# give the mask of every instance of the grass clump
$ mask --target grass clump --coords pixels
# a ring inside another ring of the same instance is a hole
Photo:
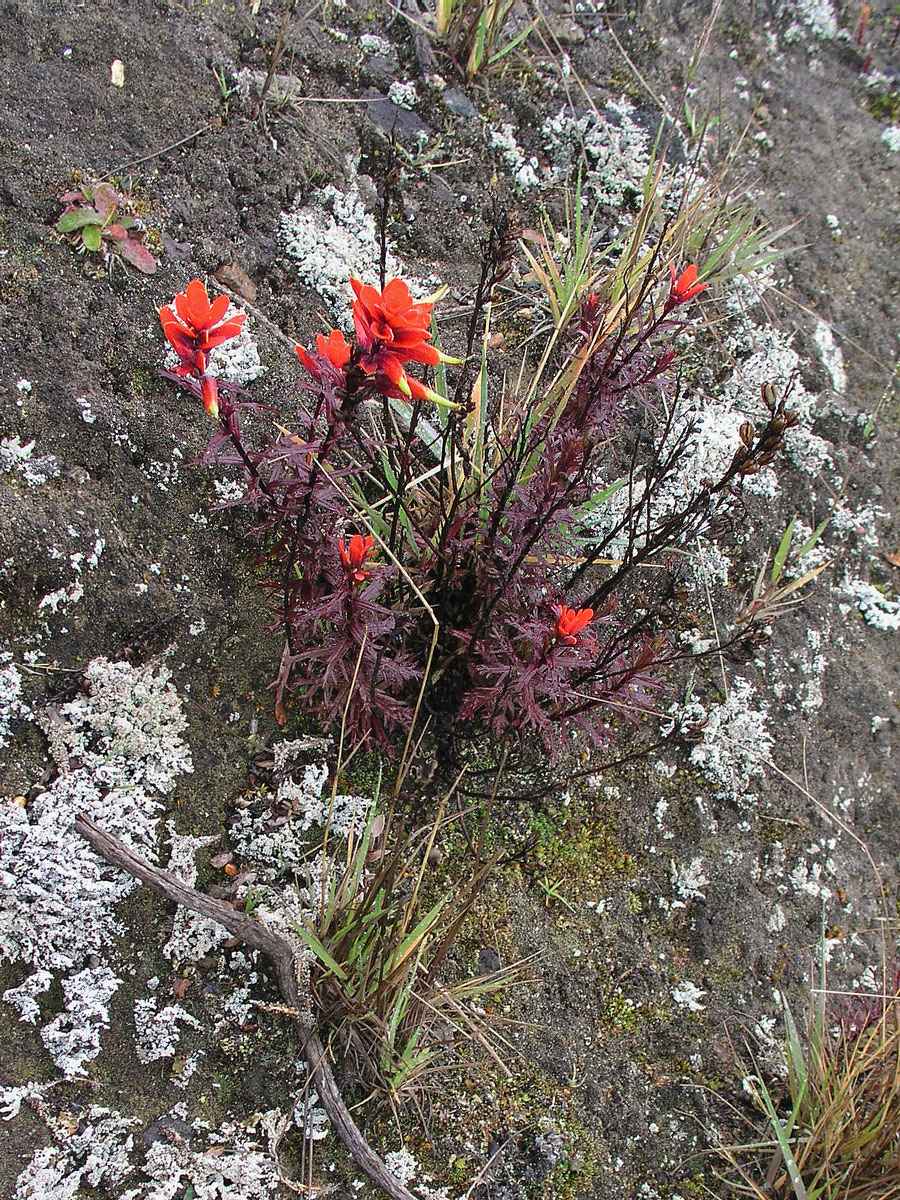
[[[819,987],[815,988],[802,1035],[786,1003],[784,1009],[787,1076],[783,1097],[768,1086],[758,1069],[745,1083],[765,1122],[761,1139],[751,1145],[723,1150],[731,1168],[731,1194],[765,1200],[894,1200],[900,1196],[900,972],[895,968],[884,974],[875,994],[846,997],[834,1006],[828,1003],[823,963]]]

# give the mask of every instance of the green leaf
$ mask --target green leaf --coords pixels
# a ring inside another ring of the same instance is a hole
[[[447,386],[446,366],[442,361],[435,365],[435,390],[444,397],[448,397]],[[436,321],[432,312],[431,323],[432,343],[437,351],[442,350]],[[449,410],[438,405],[438,419],[443,430],[449,417]],[[437,0],[439,4],[438,10],[440,14],[441,0]]]
[[[103,219],[98,212],[92,208],[82,208],[68,211],[62,214],[56,226],[58,231],[65,234],[90,225],[103,225]]]
[[[793,1084],[794,1100],[795,1107],[799,1105],[808,1083],[808,1074],[802,1045],[797,1028],[787,1003],[783,1000],[783,1008],[787,1040],[787,1059]]]
[[[84,227],[82,233],[82,242],[86,249],[94,252],[99,251],[101,243],[101,231],[99,225],[95,224],[91,224]]]
[[[418,550],[414,533],[407,513],[403,505],[399,490],[399,481],[389,462],[386,453],[382,452],[381,456],[383,472],[390,488],[394,502],[397,507],[398,520],[404,531],[413,554],[418,556]]]
[[[592,508],[596,508],[601,506],[622,488],[628,480],[626,476],[615,481],[593,497],[590,503]]]
[[[830,518],[825,518],[819,525],[797,552],[796,557],[801,558],[811,550],[817,543],[820,539],[828,525]]]
[[[796,520],[796,513],[791,519],[786,529],[774,558],[771,576],[771,582],[774,584],[780,576],[784,568],[789,551],[794,527]]]
[[[759,1085],[758,1094],[762,1102],[776,1139],[793,1189],[796,1200],[809,1200],[807,1193],[789,1143],[790,1131],[796,1118],[796,1109],[792,1114],[787,1132],[780,1119],[768,1089],[761,1077],[757,1075],[756,1081]]]

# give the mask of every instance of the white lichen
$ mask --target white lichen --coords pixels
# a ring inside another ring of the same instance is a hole
[[[171,1058],[175,1054],[181,1035],[181,1025],[200,1029],[200,1022],[179,1005],[173,1004],[158,1008],[155,996],[136,1001],[133,1012],[135,1035],[135,1045],[139,1061],[144,1065],[162,1058]]]
[[[847,380],[841,348],[834,342],[833,334],[830,326],[823,321],[819,320],[814,331],[814,339],[824,365],[831,379],[834,391],[839,394],[845,392],[847,385]]]
[[[176,912],[170,936],[161,952],[177,966],[186,962],[195,962],[220,946],[230,936],[225,927],[209,918],[179,906]],[[197,850],[215,841],[215,837],[197,837],[176,834],[173,821],[167,821],[171,849],[167,869],[181,879],[189,886],[194,886],[197,878],[197,868],[195,858]]]
[[[387,39],[378,35],[369,33],[362,33],[359,38],[359,42],[360,48],[365,55],[372,55],[387,56],[394,52],[393,44]]]
[[[37,970],[31,975],[18,987],[10,988],[3,992],[3,1000],[19,1010],[20,1020],[25,1023],[36,1024],[40,1014],[40,1006],[37,1002],[36,997],[45,993],[49,990],[53,977],[51,972],[44,970]]]
[[[60,475],[59,462],[53,454],[34,457],[35,440],[23,444],[19,437],[10,437],[0,440],[0,474],[17,473],[28,486],[36,486]]]
[[[69,1078],[83,1074],[86,1064],[97,1056],[100,1050],[100,1032],[109,1026],[109,1002],[122,981],[105,965],[99,964],[85,969],[63,979],[62,987],[65,998],[65,1010],[41,1029],[41,1038],[52,1059],[63,1075]]]
[[[264,1148],[250,1124],[244,1126],[228,1122],[217,1128],[196,1120],[188,1126],[183,1106],[177,1106],[168,1114],[170,1131],[157,1137],[144,1152],[135,1146],[134,1129],[141,1122],[93,1105],[74,1127],[67,1114],[44,1114],[55,1143],[36,1152],[16,1182],[13,1200],[73,1200],[87,1188],[124,1200],[170,1200],[190,1194],[194,1200],[272,1200],[280,1193],[278,1164],[267,1144]],[[257,1119],[262,1128],[273,1114],[259,1114]]]
[[[332,185],[315,190],[307,203],[297,200],[293,209],[281,217],[281,238],[289,257],[296,261],[299,278],[326,301],[339,324],[348,331],[352,328],[349,280],[351,273],[369,284],[378,284],[380,267],[380,243],[373,215],[367,210],[357,183],[358,161],[352,158],[347,164],[348,190],[342,191]],[[388,276],[403,276],[414,296],[423,297],[429,292],[429,282],[414,279],[394,254],[388,252],[386,265]]]
[[[815,37],[821,39],[833,39],[838,35],[839,29],[838,20],[830,0],[783,0],[782,9],[786,16],[796,19],[786,32],[785,37],[787,41],[799,40],[802,36],[801,26],[799,22]]]
[[[844,588],[852,597],[854,602],[867,624],[884,631],[895,631],[900,629],[900,600],[892,599],[887,596],[874,585],[866,581],[857,579],[845,581]]]
[[[91,1106],[81,1121],[73,1127],[60,1118],[53,1123],[55,1143],[36,1152],[29,1164],[17,1179],[13,1200],[74,1200],[86,1186],[94,1189],[103,1188],[107,1195],[123,1195],[119,1190],[134,1169],[131,1159],[134,1141],[132,1129],[141,1122],[97,1106]]]
[[[688,863],[679,866],[674,860],[670,865],[670,877],[673,889],[680,898],[682,902],[692,900],[705,900],[705,893],[703,889],[709,882],[703,870],[703,858],[695,857]],[[684,907],[683,903],[674,902],[673,907]]]
[[[671,989],[671,994],[677,1005],[687,1009],[692,1012],[702,1012],[705,1006],[699,1002],[708,992],[699,988],[692,982],[685,980]]]
[[[574,173],[582,167],[582,195],[593,204],[600,204],[624,215],[628,200],[640,195],[650,160],[652,141],[649,131],[641,126],[635,118],[635,108],[625,97],[608,102],[603,112],[591,111],[573,113],[564,108],[545,121],[541,129],[542,142],[549,162],[551,183],[569,183]],[[680,191],[679,173],[675,172],[672,182],[672,195]]]
[[[99,1050],[101,1032],[108,1023],[108,1004],[120,982],[107,960],[124,929],[115,909],[136,883],[100,859],[71,827],[76,814],[84,814],[148,858],[156,859],[156,817],[162,796],[170,792],[179,776],[193,768],[182,736],[187,723],[166,669],[95,659],[84,672],[85,691],[57,709],[48,709],[41,719],[58,773],[52,783],[25,807],[6,799],[0,802],[0,959],[29,964],[36,972],[7,998],[29,1022],[35,1018],[33,996],[46,990],[47,974],[61,972],[65,1008],[40,1031],[46,1047],[64,1075],[80,1074]]]
[[[768,714],[765,705],[756,699],[754,687],[746,679],[734,678],[725,701],[707,707],[695,699],[682,710],[680,718],[684,724],[698,730],[700,739],[691,751],[690,760],[714,786],[716,796],[736,803],[751,802],[756,798],[748,791],[752,779],[764,778],[764,764],[772,752],[774,740],[767,727]]]
[[[410,110],[414,108],[418,100],[415,83],[411,81],[405,83],[395,79],[389,87],[387,95],[389,100],[398,107]]]
[[[527,157],[524,151],[518,144],[512,123],[505,123],[489,131],[489,145],[499,151],[502,158],[511,171],[514,186],[521,192],[539,186],[538,163],[535,157]]]
[[[0,747],[5,746],[12,735],[12,723],[18,719],[25,718],[31,714],[31,710],[24,698],[22,678],[18,669],[10,660],[12,656],[4,652],[0,657],[0,710]]]
[[[364,829],[371,801],[365,797],[338,793],[333,795],[325,786],[329,776],[327,763],[301,765],[279,783],[275,800],[289,810],[288,820],[273,824],[265,811],[259,815],[244,809],[231,829],[231,839],[241,856],[252,864],[285,870],[303,869],[309,856],[309,839],[306,835],[311,828],[328,826],[330,833],[345,838],[353,828],[360,832]]]

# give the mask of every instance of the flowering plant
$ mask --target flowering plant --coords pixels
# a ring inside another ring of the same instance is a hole
[[[248,447],[238,418],[245,407],[210,378],[208,349],[238,332],[243,317],[228,317],[223,296],[211,303],[198,280],[160,312],[164,332],[181,361],[176,374],[197,386],[220,427],[207,449],[206,461],[240,467],[247,487],[242,501],[256,508],[270,537],[270,587],[285,642],[275,697],[281,721],[288,693],[327,720],[344,720],[351,737],[391,747],[393,732],[407,728],[421,705],[435,718],[439,734],[476,718],[498,737],[536,732],[552,752],[575,725],[596,744],[605,741],[613,712],[632,718],[646,710],[674,655],[665,630],[676,579],[667,552],[694,539],[732,501],[743,479],[773,459],[794,417],[770,394],[768,420],[758,432],[750,426],[721,478],[703,481],[675,510],[660,503],[660,492],[686,452],[692,431],[673,424],[678,395],[674,340],[689,322],[688,305],[708,289],[693,263],[682,268],[630,245],[605,283],[599,269],[578,276],[593,286],[554,304],[555,323],[529,387],[517,391],[492,387],[488,349],[492,293],[510,266],[514,233],[500,222],[487,242],[463,359],[447,357],[434,343],[431,314],[440,294],[416,302],[401,279],[383,281],[380,290],[351,276],[354,339],[337,330],[317,335],[315,349],[295,347],[307,374],[290,424],[256,451]],[[435,371],[431,381],[410,374],[411,364]],[[461,367],[451,392],[447,366]],[[627,503],[610,504],[627,486]],[[481,362],[473,351],[481,331]]]

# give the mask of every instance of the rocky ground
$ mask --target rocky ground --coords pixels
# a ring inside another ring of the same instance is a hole
[[[860,29],[860,5],[817,0],[723,3],[683,105],[690,60],[704,33],[709,5],[647,0],[628,12],[590,1],[544,12],[530,37],[469,84],[439,41],[424,68],[409,21],[382,0],[327,0],[284,21],[283,4],[6,0],[2,3],[0,509],[0,767],[0,993],[0,1191],[11,1198],[267,1198],[298,1191],[306,1125],[317,1195],[374,1195],[315,1114],[304,1114],[298,1048],[262,962],[103,867],[68,827],[80,808],[209,889],[225,889],[221,860],[230,850],[263,871],[290,857],[245,801],[250,762],[282,742],[268,687],[279,665],[244,515],[223,507],[234,487],[194,463],[209,433],[204,410],[157,375],[165,354],[155,310],[196,275],[220,279],[252,315],[227,369],[265,402],[283,406],[299,367],[290,345],[347,314],[346,274],[376,268],[375,214],[386,131],[397,131],[404,178],[388,224],[394,271],[465,298],[493,194],[533,225],[581,169],[610,233],[630,219],[661,112],[677,123],[680,154],[709,114],[702,161],[752,198],[789,251],[772,267],[708,300],[713,329],[694,376],[692,407],[701,431],[690,472],[698,478],[733,451],[736,428],[766,380],[788,389],[803,421],[777,474],[746,494],[745,516],[691,553],[696,602],[683,621],[685,645],[701,646],[728,622],[795,513],[795,547],[829,514],[831,521],[803,566],[829,565],[748,662],[704,658],[676,673],[658,725],[679,714],[681,733],[640,763],[598,770],[539,799],[505,800],[502,819],[529,852],[494,877],[461,943],[456,970],[529,959],[530,983],[504,996],[509,1076],[471,1064],[434,1082],[423,1115],[368,1104],[355,1115],[393,1171],[424,1197],[666,1197],[727,1193],[708,1152],[719,1140],[750,1140],[757,1118],[741,1085],[751,1053],[777,1077],[783,994],[801,1011],[823,949],[835,991],[872,990],[886,917],[896,916],[898,582],[896,336],[900,93],[895,15],[883,0]],[[54,229],[64,191],[107,174],[131,196],[159,265],[152,277],[80,256]],[[450,888],[465,870],[465,847],[448,834],[436,876]],[[262,115],[252,116],[282,28],[284,51]],[[304,776],[312,832],[321,784]],[[529,296],[524,264],[508,288]],[[556,764],[557,781],[582,764]],[[441,774],[415,800],[433,799]]]

